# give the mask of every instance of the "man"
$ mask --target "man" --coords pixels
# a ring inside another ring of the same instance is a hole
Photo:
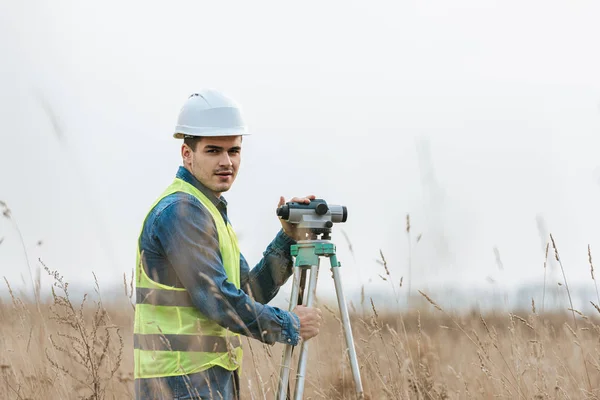
[[[227,203],[222,194],[230,189],[238,173],[241,159],[242,137],[247,133],[239,110],[233,101],[216,91],[206,90],[190,96],[180,111],[174,137],[184,139],[181,149],[183,164],[178,170],[174,181],[154,203],[144,221],[138,244],[138,258],[136,272],[136,304],[134,333],[135,391],[137,399],[239,399],[239,370],[242,361],[241,334],[269,344],[280,343],[296,345],[317,335],[321,321],[321,310],[298,306],[291,312],[267,305],[293,272],[290,246],[300,238],[293,225],[280,219],[281,229],[266,249],[260,262],[251,271],[239,249],[236,237],[227,215]],[[309,203],[315,196],[295,197],[291,201]],[[280,196],[279,205],[284,205],[285,199]]]

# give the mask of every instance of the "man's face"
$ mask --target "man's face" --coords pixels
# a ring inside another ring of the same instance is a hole
[[[225,137],[204,137],[197,142],[195,151],[192,151],[186,144],[182,145],[182,154],[184,165],[199,181],[212,191],[219,197],[221,193],[229,190],[235,180],[240,165],[241,157],[241,147],[242,141],[241,136],[229,136]]]

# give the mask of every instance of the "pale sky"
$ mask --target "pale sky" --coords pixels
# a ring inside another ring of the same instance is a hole
[[[591,284],[586,245],[600,257],[600,51],[600,4],[596,1],[529,1],[275,2],[89,2],[60,0],[51,3],[4,0],[0,25],[0,198],[9,205],[24,237],[33,269],[38,258],[73,282],[89,281],[94,270],[102,286],[117,282],[134,267],[137,236],[149,205],[171,181],[180,163],[180,141],[171,138],[178,111],[189,94],[208,86],[222,91],[240,103],[253,135],[244,140],[242,168],[233,189],[225,194],[243,252],[253,266],[280,226],[274,212],[279,195],[289,197],[311,193],[349,208],[348,223],[335,225],[334,233],[347,289],[390,287],[377,276],[385,270],[375,262],[382,249],[395,282],[408,276],[408,250],[404,216],[411,213],[413,241],[420,232],[423,238],[412,250],[413,289],[440,286],[488,285],[488,275],[501,286],[542,281],[544,253],[536,218],[540,215],[557,240],[569,282]],[[22,275],[28,280],[27,264],[12,222],[0,217],[0,274],[18,286]],[[319,291],[333,292],[328,272],[320,274]],[[349,252],[341,229],[347,233],[354,245],[355,259]],[[498,269],[493,247],[498,249],[504,270]],[[51,109],[56,119],[51,122],[45,109]]]

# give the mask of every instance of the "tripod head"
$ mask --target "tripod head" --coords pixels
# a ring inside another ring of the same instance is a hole
[[[281,218],[293,224],[297,224],[298,229],[305,232],[309,240],[318,240],[318,235],[322,235],[322,240],[327,240],[331,239],[332,228],[334,223],[341,223],[346,222],[348,213],[346,206],[336,205],[328,205],[326,201],[322,199],[314,199],[308,204],[293,202],[289,202],[277,208],[277,215]]]

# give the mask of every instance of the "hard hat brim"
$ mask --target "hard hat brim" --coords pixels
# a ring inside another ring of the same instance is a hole
[[[252,134],[243,128],[213,128],[209,129],[203,128],[202,129],[186,127],[181,126],[177,126],[173,137],[177,139],[182,139],[186,136],[203,137],[214,137],[237,136],[247,136]]]

